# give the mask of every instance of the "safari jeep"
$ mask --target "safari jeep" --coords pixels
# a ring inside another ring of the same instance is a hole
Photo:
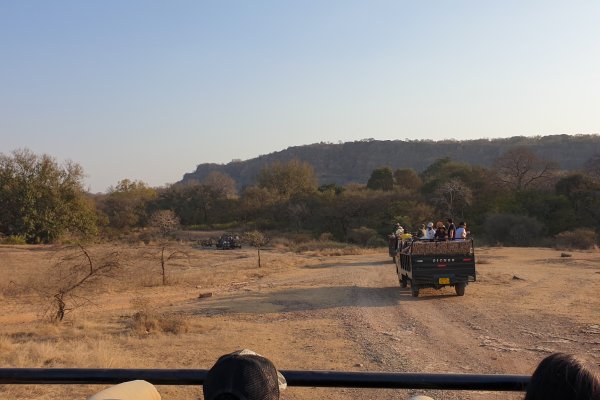
[[[412,296],[418,297],[420,288],[430,288],[439,289],[446,286],[454,286],[457,296],[463,296],[468,283],[476,281],[475,260],[473,241],[470,239],[466,240],[435,241],[421,240],[408,241],[402,248],[396,260],[396,271],[402,288],[410,286]]]

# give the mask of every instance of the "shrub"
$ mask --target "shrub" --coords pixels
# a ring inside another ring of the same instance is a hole
[[[23,245],[27,244],[26,238],[25,235],[11,235],[7,237],[6,237],[4,241],[5,244],[19,245]]]
[[[367,243],[366,244],[367,247],[375,248],[380,247],[387,247],[388,245],[387,241],[378,235],[375,235],[368,239]]]
[[[581,249],[583,250],[592,248],[598,243],[598,237],[595,231],[589,228],[579,228],[572,231],[561,232],[555,236],[555,244],[557,248],[565,249]]]
[[[132,300],[132,305],[139,310],[133,314],[128,324],[130,329],[134,332],[141,335],[158,332],[177,334],[184,333],[189,331],[189,321],[184,316],[177,314],[167,314],[159,313],[151,303],[149,299],[144,297],[139,297]]]
[[[290,248],[297,253],[309,252],[313,252],[318,255],[329,256],[348,255],[361,254],[361,249],[351,244],[332,241],[312,241],[295,244]]]
[[[365,227],[356,228],[351,230],[348,235],[348,241],[359,244],[365,246],[373,236],[377,236],[377,232],[373,229]]]
[[[539,243],[544,228],[541,222],[534,218],[522,215],[508,214],[492,214],[487,217],[484,224],[484,231],[489,241],[493,244],[497,244],[515,246],[530,246]]]
[[[319,241],[325,242],[334,240],[333,239],[333,234],[329,232],[322,232],[319,237]]]

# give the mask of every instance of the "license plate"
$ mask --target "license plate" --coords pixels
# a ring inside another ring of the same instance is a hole
[[[439,284],[450,284],[450,278],[439,278]]]

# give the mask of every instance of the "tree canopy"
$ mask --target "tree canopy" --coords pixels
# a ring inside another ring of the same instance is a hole
[[[67,162],[61,165],[48,155],[37,155],[28,150],[18,150],[9,155],[0,154],[0,231],[7,235],[21,235],[30,243],[49,243],[68,232],[76,234],[92,234],[96,232],[96,219],[92,203],[86,196],[83,186],[83,169],[77,163]]]
[[[283,199],[288,199],[299,194],[313,192],[317,190],[317,180],[312,166],[308,163],[293,159],[286,163],[275,162],[261,169],[257,178],[258,186],[276,193]]]

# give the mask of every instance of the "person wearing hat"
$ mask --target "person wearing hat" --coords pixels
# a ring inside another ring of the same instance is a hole
[[[134,380],[115,385],[101,391],[88,398],[88,400],[161,400],[161,397],[155,386],[148,382],[143,380]]]
[[[435,237],[435,230],[433,227],[433,222],[429,222],[427,225],[426,229],[426,233],[424,239],[429,240],[433,240]]]
[[[448,237],[445,225],[442,221],[438,221],[436,225],[436,230],[435,232],[434,239],[438,241],[444,241],[448,239]]]
[[[208,372],[203,385],[204,400],[279,400],[280,391],[288,386],[282,374],[277,371],[273,363],[266,358],[250,350],[244,349],[220,357]]]

